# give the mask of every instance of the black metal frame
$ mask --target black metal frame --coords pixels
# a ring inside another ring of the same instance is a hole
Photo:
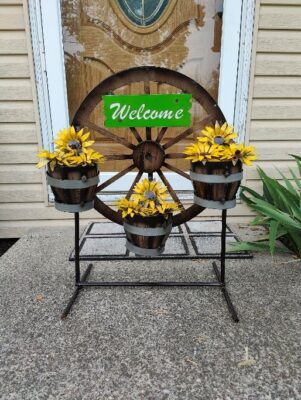
[[[212,287],[220,287],[228,307],[230,313],[234,322],[239,322],[238,316],[232,302],[226,286],[225,273],[226,247],[226,229],[227,209],[222,210],[222,222],[221,243],[220,270],[215,260],[212,265],[217,279],[216,281],[183,282],[163,281],[154,282],[148,281],[144,282],[134,281],[129,282],[123,281],[114,281],[110,282],[106,281],[89,281],[87,280],[94,264],[89,264],[85,272],[81,277],[80,266],[79,225],[79,213],[74,213],[75,231],[75,289],[73,294],[63,312],[61,316],[62,319],[66,318],[70,311],[80,291],[85,287],[90,287],[127,286],[149,286],[153,287],[156,286],[169,287],[173,286],[178,287],[199,287],[203,286]]]

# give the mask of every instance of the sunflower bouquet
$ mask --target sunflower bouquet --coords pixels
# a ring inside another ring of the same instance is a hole
[[[71,126],[58,132],[54,142],[54,152],[43,149],[37,155],[40,160],[37,165],[37,168],[48,167],[46,174],[47,182],[50,186],[54,195],[56,209],[66,212],[79,212],[86,211],[94,207],[94,201],[97,189],[99,170],[98,165],[104,161],[104,156],[94,150],[91,146],[94,144],[94,140],[89,140],[90,133],[86,132],[82,129],[77,132],[73,126]]]
[[[118,210],[122,211],[122,218],[131,217],[138,215],[144,217],[149,217],[161,215],[166,218],[174,212],[178,211],[182,208],[178,203],[165,201],[169,196],[167,188],[159,181],[153,180],[151,181],[146,178],[145,179],[137,183],[133,189],[133,193],[128,200],[126,197],[118,199],[117,204]]]
[[[203,130],[201,131],[201,135],[197,137],[197,142],[190,145],[185,149],[184,153],[186,156],[185,158],[189,160],[193,163],[200,162],[204,164],[207,162],[224,162],[231,161],[235,165],[239,160],[248,166],[252,165],[252,161],[256,160],[255,149],[253,146],[245,146],[241,143],[236,143],[235,139],[237,139],[238,134],[234,132],[234,127],[225,123],[221,125],[216,121],[215,126],[208,126]]]
[[[134,186],[133,191],[129,198],[122,198],[117,201],[117,209],[122,212],[123,224],[126,236],[126,246],[127,250],[136,254],[149,257],[161,255],[164,250],[166,241],[172,229],[172,213],[181,210],[180,204],[173,202],[168,202],[167,199],[169,196],[167,188],[159,181],[144,179]]]
[[[41,168],[49,163],[49,167],[52,172],[57,165],[69,167],[75,167],[101,164],[104,160],[104,156],[98,152],[97,152],[91,147],[94,143],[94,140],[89,140],[90,132],[84,133],[83,129],[77,132],[73,126],[71,126],[58,132],[56,139],[54,141],[55,147],[53,153],[45,149],[41,149],[37,156],[40,160],[37,164],[37,168]]]
[[[236,195],[242,179],[242,169],[243,164],[249,166],[256,159],[255,148],[251,146],[245,146],[241,143],[236,143],[237,135],[232,126],[225,123],[220,125],[217,121],[214,126],[208,126],[203,130],[197,140],[185,149],[184,153],[187,159],[191,161],[191,168],[190,175],[194,189],[194,202],[202,207],[217,209],[222,209],[233,208],[236,204]]]

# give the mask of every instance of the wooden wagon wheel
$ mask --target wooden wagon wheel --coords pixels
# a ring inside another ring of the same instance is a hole
[[[117,73],[104,80],[90,92],[84,100],[76,113],[72,123],[76,127],[85,127],[115,142],[124,146],[127,150],[131,150],[132,154],[116,154],[105,156],[109,160],[123,160],[128,159],[133,160],[132,164],[98,186],[98,192],[107,187],[129,172],[137,168],[138,172],[127,194],[127,198],[129,198],[135,185],[140,179],[143,173],[148,173],[150,179],[155,171],[167,188],[174,201],[181,203],[176,193],[162,171],[162,167],[174,172],[190,181],[190,176],[185,172],[168,163],[168,159],[184,158],[182,153],[170,153],[166,154],[166,150],[208,124],[218,121],[221,123],[225,122],[225,117],[214,100],[205,89],[192,79],[176,71],[157,67],[147,66],[133,68]],[[102,95],[112,94],[114,90],[138,82],[144,82],[144,93],[150,93],[150,82],[170,85],[182,92],[192,94],[192,98],[202,106],[208,115],[165,143],[161,144],[163,138],[168,128],[162,127],[156,138],[152,137],[151,127],[146,127],[146,140],[142,139],[137,129],[133,127],[129,128],[138,143],[134,144],[110,131],[93,123],[89,118],[94,109],[102,100]],[[203,207],[194,204],[173,216],[173,226],[179,225],[191,219],[203,211]],[[95,198],[95,209],[110,220],[123,225],[121,214],[108,206],[101,199]]]

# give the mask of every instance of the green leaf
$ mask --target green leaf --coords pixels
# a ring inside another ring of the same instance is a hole
[[[264,185],[265,189],[265,193],[269,192],[269,196],[266,195],[266,200],[270,203],[275,205],[279,210],[287,212],[291,214],[290,204],[297,202],[298,196],[296,191],[292,192],[282,185],[276,180],[268,177],[262,172],[262,178]]]
[[[295,155],[294,154],[290,154],[291,156],[300,161],[301,161],[301,156]]]
[[[300,231],[298,232],[289,229],[288,232],[291,241],[292,241],[296,248],[296,254],[301,255],[301,238]]]
[[[246,195],[245,193],[247,193],[254,197],[255,198],[264,199],[263,196],[262,196],[253,190],[249,188],[243,186],[241,191],[240,194],[240,199],[248,205],[250,206],[253,204],[254,200],[254,199],[247,196]]]
[[[269,216],[285,226],[292,229],[301,230],[301,224],[296,221],[287,214],[279,210],[275,207],[268,203],[259,199],[256,199],[256,204],[252,205],[254,209],[259,211],[265,215]]]
[[[263,225],[263,226],[267,225],[270,219],[269,217],[257,216],[251,221],[251,225],[254,226],[259,225]]]
[[[290,167],[289,170],[291,174],[294,181],[299,189],[300,191],[301,189],[301,178],[298,178],[294,172]],[[300,165],[301,167],[301,162]]]
[[[274,220],[271,220],[270,224],[269,233],[269,245],[271,254],[274,255],[275,251],[276,241],[278,228],[279,226],[279,222]]]
[[[253,196],[257,198],[259,198],[263,199],[263,196],[259,194],[259,193],[252,189],[245,186],[241,186],[241,193],[247,192]]]
[[[296,159],[296,162],[299,170],[300,178],[301,176],[301,161],[298,159]]]
[[[295,188],[294,187],[288,178],[277,168],[277,170],[282,177],[285,183],[288,190],[293,194],[297,193],[296,192]]]
[[[241,243],[234,244],[230,246],[231,247],[227,249],[227,252],[246,251],[269,251],[270,247],[268,243],[248,242],[239,242]],[[289,250],[279,246],[277,246],[277,251],[284,252],[289,252]]]
[[[287,196],[291,198],[294,198],[296,195],[296,191],[292,184],[291,183],[286,177],[286,179],[290,188],[291,189],[289,189],[278,182],[278,180],[271,178],[266,175],[264,175],[263,178],[265,185],[267,185],[268,189],[269,187],[273,193],[277,195],[277,192],[280,191]],[[285,177],[283,174],[282,175]]]

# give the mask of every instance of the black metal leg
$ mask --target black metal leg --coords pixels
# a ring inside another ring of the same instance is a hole
[[[76,287],[73,294],[68,303],[61,316],[62,319],[65,319],[69,313],[79,293],[82,288],[82,286],[78,286],[78,284],[82,281],[86,281],[86,280],[89,275],[92,268],[93,264],[89,264],[81,279],[80,274],[80,263],[79,236],[79,214],[77,211],[74,215],[75,238],[75,285]]]
[[[80,279],[80,258],[79,251],[80,253],[79,246],[79,214],[77,211],[75,214],[74,212],[75,231],[75,285],[79,283]]]
[[[76,286],[76,287],[67,305],[61,315],[61,319],[65,319],[69,313],[72,307],[75,302],[80,291],[83,287],[84,286]],[[80,281],[80,278],[79,281],[84,282],[85,282],[89,275],[93,266],[93,264],[89,264]]]
[[[231,315],[234,322],[239,322],[239,319],[236,311],[233,304],[230,296],[226,287],[226,285],[221,282],[221,275],[217,265],[216,262],[213,262],[213,269],[218,280],[221,284],[220,287],[223,294],[228,307],[228,309]]]
[[[226,222],[227,214],[227,210],[225,209],[226,210],[222,210],[222,223],[221,242],[221,260],[220,264],[221,270],[221,278],[220,280],[224,285],[225,281],[225,267],[226,247],[226,226],[227,228]]]

